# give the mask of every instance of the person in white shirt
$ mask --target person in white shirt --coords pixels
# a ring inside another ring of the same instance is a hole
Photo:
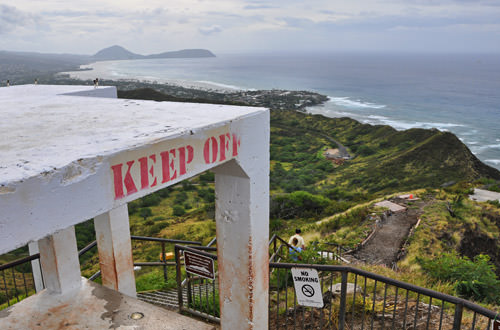
[[[300,247],[301,249],[305,249],[305,243],[303,237],[299,234],[301,234],[301,231],[298,227],[295,231],[295,235],[291,236],[288,242],[289,245],[293,245],[293,241],[295,237],[297,239],[298,243],[296,246]]]

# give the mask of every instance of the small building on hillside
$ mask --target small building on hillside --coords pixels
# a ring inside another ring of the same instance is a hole
[[[386,208],[390,211],[394,213],[401,213],[406,211],[408,209],[405,207],[387,200],[386,200],[376,203],[375,202],[375,206]]]

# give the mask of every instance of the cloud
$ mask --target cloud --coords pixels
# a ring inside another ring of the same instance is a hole
[[[293,17],[285,17],[281,19],[286,23],[286,24],[288,27],[297,28],[304,28],[313,24],[313,21],[309,20],[309,19]]]
[[[268,5],[262,4],[258,4],[256,5],[248,5],[244,6],[244,9],[247,10],[266,9],[278,8],[275,6]]]
[[[213,26],[200,27],[198,30],[201,34],[206,35],[210,35],[218,33],[222,31],[222,28],[218,25],[211,25]]]
[[[23,27],[27,26],[38,25],[40,18],[36,16],[19,10],[15,7],[0,4],[0,34],[6,33],[14,30],[19,27]]]
[[[41,14],[45,16],[74,18],[83,17],[119,17],[122,15],[116,12],[106,11],[100,11],[72,10],[55,10],[51,11],[45,11]]]

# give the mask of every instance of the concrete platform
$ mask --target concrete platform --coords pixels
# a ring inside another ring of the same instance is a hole
[[[500,193],[495,192],[476,188],[474,190],[474,194],[469,196],[470,199],[476,201],[482,202],[489,201],[496,201],[494,200],[500,201]]]
[[[375,203],[375,206],[387,208],[391,211],[395,213],[402,212],[406,211],[406,207],[404,207],[398,204],[386,200],[381,202]]]
[[[150,329],[181,330],[196,329],[209,330],[216,329],[214,325],[210,325],[202,322],[135,299],[82,278],[81,288],[64,295],[50,295],[46,289],[39,294],[30,297],[0,312],[0,330],[23,330],[31,329],[35,330],[60,329],[76,330],[85,329]],[[136,320],[131,317],[132,313],[142,313],[144,317]]]

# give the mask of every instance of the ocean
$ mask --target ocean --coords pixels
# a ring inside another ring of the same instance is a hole
[[[365,123],[390,125],[399,130],[414,128],[435,128],[452,132],[458,136],[480,160],[500,170],[500,55],[456,54],[329,54],[323,53],[275,54],[219,54],[214,58],[182,59],[164,59],[98,62],[91,65],[94,71],[83,71],[71,74],[80,78],[97,77],[108,79],[134,79],[161,82],[174,82],[186,85],[210,86],[231,89],[282,89],[315,91],[329,96],[330,100],[322,106],[312,107],[307,111],[331,117],[347,116]]]

